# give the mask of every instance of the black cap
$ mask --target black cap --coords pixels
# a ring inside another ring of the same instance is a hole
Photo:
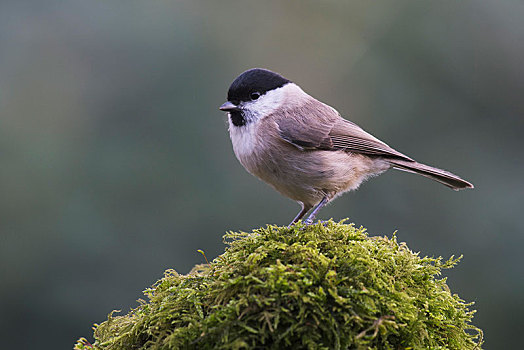
[[[269,70],[258,68],[253,68],[242,73],[233,81],[229,89],[227,100],[236,103],[243,101],[247,101],[251,100],[250,94],[257,92],[261,95],[265,94],[266,92],[283,86],[291,81],[276,73]]]

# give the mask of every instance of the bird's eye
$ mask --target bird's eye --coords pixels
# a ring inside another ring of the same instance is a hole
[[[250,94],[251,101],[252,100],[256,100],[260,97],[260,93],[258,92],[254,92]]]

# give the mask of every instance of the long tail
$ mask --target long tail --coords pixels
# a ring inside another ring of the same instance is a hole
[[[453,189],[454,190],[458,190],[468,188],[474,188],[473,184],[463,179],[456,175],[444,170],[436,168],[423,164],[413,161],[404,160],[398,159],[390,159],[388,160],[394,168],[405,171],[419,174],[428,178],[432,179]]]

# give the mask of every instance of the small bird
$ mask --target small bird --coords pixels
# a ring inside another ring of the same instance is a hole
[[[298,202],[302,208],[290,225],[299,221],[313,208],[303,223],[307,225],[312,224],[319,210],[338,196],[348,191],[357,189],[362,182],[387,170],[393,168],[422,175],[456,190],[474,187],[471,183],[450,172],[419,163],[394,149],[365,131],[354,123],[341,117],[337,110],[321,102],[304,92],[299,86],[277,73],[262,68],[253,68],[242,73],[233,81],[228,90],[227,101],[218,108],[228,113],[229,132],[236,157],[248,172],[269,184],[283,195]]]

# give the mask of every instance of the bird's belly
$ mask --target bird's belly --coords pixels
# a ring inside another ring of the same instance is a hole
[[[303,151],[292,147],[283,152],[268,151],[251,159],[257,159],[256,164],[243,164],[249,171],[271,185],[278,191],[291,199],[311,205],[315,205],[325,196],[332,198],[346,191],[355,189],[368,177],[379,173],[387,169],[389,165],[377,163],[374,159],[357,154],[353,154],[342,151]]]
[[[247,171],[269,184],[282,194],[294,200],[311,205],[315,205],[325,196],[332,198],[346,191],[355,189],[368,177],[379,173],[390,167],[385,162],[358,154],[341,151],[301,150],[278,138],[265,138],[264,143],[260,143],[260,138],[254,125],[247,125],[245,129],[230,129],[234,152],[237,158]]]

